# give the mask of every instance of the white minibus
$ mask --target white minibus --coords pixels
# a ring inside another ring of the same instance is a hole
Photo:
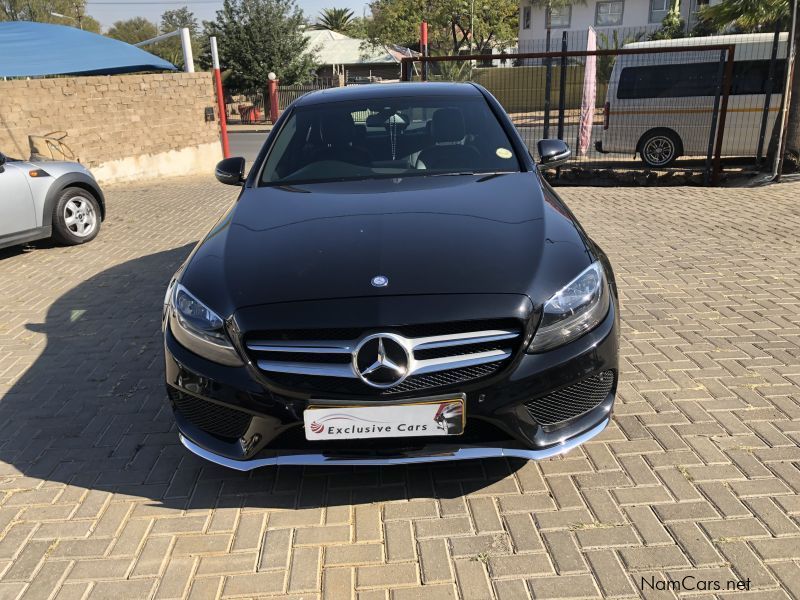
[[[605,104],[602,139],[595,144],[599,152],[638,154],[647,167],[656,168],[669,166],[680,156],[706,157],[708,151],[715,98],[720,84],[720,50],[688,50],[684,52],[657,52],[642,54],[622,54],[617,57],[610,77]],[[631,43],[624,45],[625,49],[659,49],[664,47],[734,45],[734,65],[721,153],[726,156],[755,156],[758,150],[760,130],[768,85],[774,33],[715,36]],[[782,33],[779,38],[776,61],[774,67],[764,146],[765,153],[779,109],[786,62],[788,34]]]

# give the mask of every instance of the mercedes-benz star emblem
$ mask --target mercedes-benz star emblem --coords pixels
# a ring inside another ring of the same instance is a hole
[[[389,282],[388,277],[381,275],[377,275],[371,279],[372,286],[377,287],[386,287]]]
[[[370,386],[378,388],[388,388],[398,384],[404,380],[408,374],[409,366],[409,353],[399,339],[391,334],[373,334],[363,339],[356,349],[353,355],[353,368],[360,379]]]

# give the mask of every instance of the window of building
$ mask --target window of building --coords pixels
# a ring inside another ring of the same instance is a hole
[[[522,8],[522,29],[530,29],[531,25],[531,9],[530,5]]]
[[[650,0],[649,23],[661,23],[668,13],[670,6],[670,0]]]
[[[621,25],[623,21],[623,15],[624,1],[605,1],[603,2],[597,2],[596,9],[595,26],[610,26]]]
[[[550,9],[550,20],[551,28],[569,28],[571,21],[571,5],[567,5],[559,8],[554,7]]]

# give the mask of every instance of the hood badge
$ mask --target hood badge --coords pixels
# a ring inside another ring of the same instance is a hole
[[[377,275],[371,279],[371,286],[378,288],[385,287],[388,285],[389,281],[388,277],[381,275]]]

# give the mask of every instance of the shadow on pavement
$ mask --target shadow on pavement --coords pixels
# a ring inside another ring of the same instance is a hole
[[[47,480],[44,485],[63,484],[124,494],[174,508],[203,508],[251,506],[283,508],[318,507],[422,497],[450,499],[491,487],[494,492],[516,485],[508,476],[525,462],[500,460],[389,467],[279,467],[241,473],[215,466],[188,453],[179,443],[163,382],[163,355],[160,325],[163,296],[168,279],[188,254],[191,244],[169,251],[148,255],[114,266],[78,284],[51,304],[44,324],[28,324],[28,329],[47,335],[44,351],[0,402],[0,467],[0,479],[17,474]]]

